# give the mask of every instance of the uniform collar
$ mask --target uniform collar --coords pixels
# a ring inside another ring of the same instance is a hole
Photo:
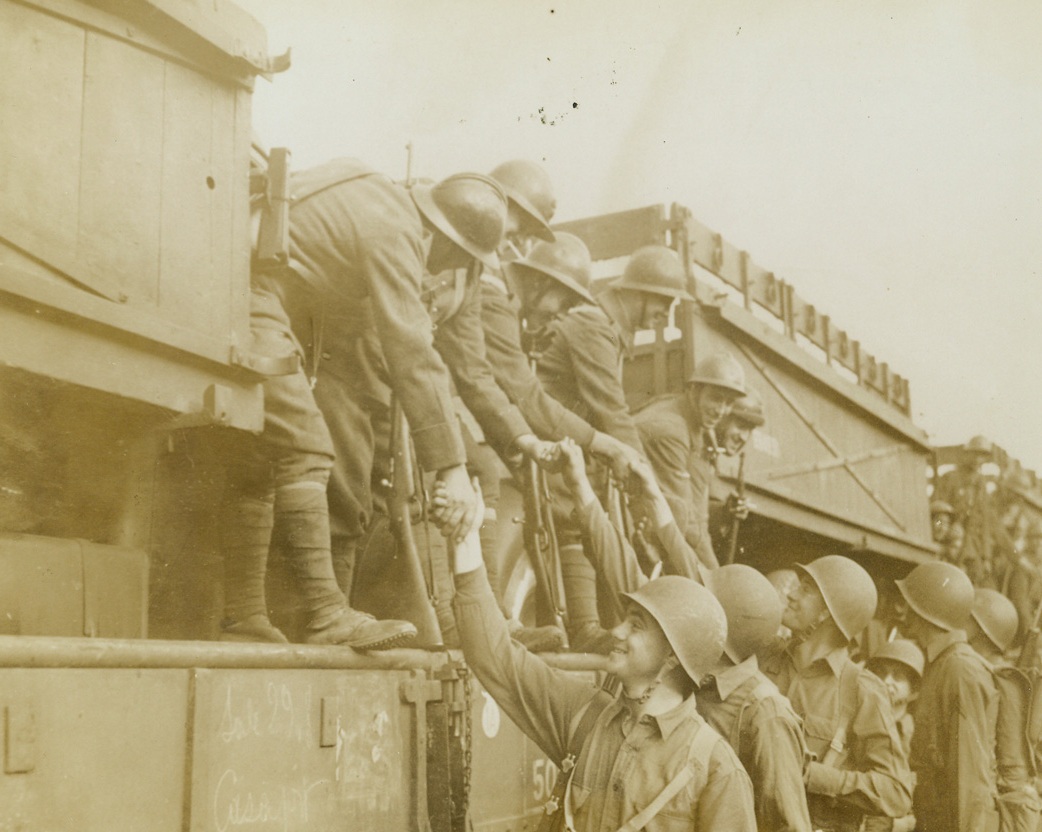
[[[754,654],[738,664],[723,669],[710,676],[715,682],[721,701],[726,701],[732,693],[748,680],[756,675],[759,670],[757,656]]]
[[[678,705],[666,712],[656,715],[648,715],[649,721],[656,726],[663,739],[667,738],[682,724],[693,717],[697,717],[695,696],[689,696]],[[609,708],[613,710],[610,717],[611,722],[616,719],[625,720],[629,718],[629,710],[619,697]]]
[[[839,677],[846,662],[850,660],[848,646],[839,646],[821,656],[816,657],[808,663],[807,668],[816,666],[824,662],[834,676]],[[794,639],[786,649],[786,653],[794,668],[798,668],[795,658],[795,650],[799,642]]]
[[[944,652],[950,647],[958,643],[967,643],[967,638],[964,630],[958,629],[954,629],[937,635],[926,645],[924,652],[928,663],[932,663]]]

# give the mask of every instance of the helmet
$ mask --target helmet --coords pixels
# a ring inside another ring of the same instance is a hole
[[[556,238],[548,224],[554,214],[556,207],[556,200],[550,178],[542,167],[536,163],[528,160],[519,159],[504,162],[491,171],[490,176],[500,183],[508,198],[522,211],[534,230],[534,235],[552,242]]]
[[[755,389],[748,387],[745,395],[737,399],[733,403],[730,415],[731,419],[743,422],[753,427],[762,427],[765,423],[765,411],[762,399]]]
[[[867,571],[852,559],[839,555],[826,555],[806,565],[795,564],[795,568],[810,576],[823,596],[827,608],[839,630],[850,641],[863,630],[875,614],[878,600],[878,595],[875,585]]]
[[[582,240],[574,235],[562,232],[557,234],[554,242],[538,242],[527,257],[506,264],[511,277],[523,280],[523,272],[519,273],[518,269],[530,269],[546,275],[556,280],[590,303],[596,303],[590,291],[592,265],[589,252]]]
[[[481,174],[461,173],[449,177],[433,185],[422,183],[414,184],[410,191],[419,210],[437,229],[462,249],[491,269],[498,269],[500,265],[496,251],[502,240],[506,228],[507,198],[498,182]]]
[[[693,372],[688,379],[688,384],[705,384],[725,388],[739,395],[746,395],[744,371],[739,363],[729,352],[716,352],[698,361]]]
[[[954,515],[954,508],[948,503],[941,500],[935,500],[930,502],[929,508],[931,515],[942,514]]]
[[[866,668],[872,670],[875,663],[886,661],[902,664],[910,669],[921,679],[925,666],[925,658],[921,649],[913,641],[906,639],[897,639],[897,640],[883,644],[878,650],[866,663]]]
[[[682,263],[674,250],[662,245],[649,245],[638,249],[630,258],[621,277],[610,285],[614,288],[645,292],[688,301],[695,301],[687,290],[687,276]]]
[[[661,628],[685,672],[696,684],[718,663],[723,650],[727,634],[727,620],[721,604],[707,588],[688,578],[677,576],[664,576],[653,580],[631,593],[623,593],[624,597],[639,605],[654,618]]]
[[[954,565],[939,561],[931,561],[918,565],[905,579],[894,582],[911,609],[922,618],[947,631],[964,627],[969,617],[974,601],[974,589],[970,580],[964,572]]]
[[[993,448],[992,443],[985,437],[981,435],[975,435],[963,446],[962,450],[967,453],[986,455],[991,455]]]
[[[1015,606],[1007,597],[996,590],[982,588],[976,590],[971,616],[986,636],[1002,652],[1009,649],[1018,631],[1019,619]]]
[[[727,618],[727,637],[723,652],[736,664],[744,660],[770,642],[775,636],[781,623],[782,613],[782,604],[774,587],[763,574],[749,566],[741,564],[729,564],[703,573],[706,585],[723,607]]]

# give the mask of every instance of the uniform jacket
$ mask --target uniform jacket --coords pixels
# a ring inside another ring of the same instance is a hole
[[[571,791],[577,832],[615,830],[655,799],[668,782],[687,764],[696,768],[697,776],[644,828],[649,832],[752,832],[756,830],[750,781],[729,745],[720,737],[713,746],[707,766],[692,755],[691,740],[704,722],[690,697],[668,713],[633,721],[627,708],[618,700],[609,701],[598,717],[575,764]],[[456,577],[455,609],[464,655],[480,681],[507,715],[560,767],[586,705],[595,697],[608,697],[607,693],[575,674],[552,668],[511,640],[482,568]]]
[[[430,471],[464,463],[465,454],[450,390],[449,372],[435,348],[431,320],[422,298],[429,241],[419,213],[406,189],[352,159],[340,159],[292,176],[291,192],[312,194],[290,205],[290,259],[296,274],[284,277],[284,296],[299,340],[315,352],[330,347],[339,355],[350,356],[352,340],[375,330],[388,368],[388,380],[408,417],[420,465]]]
[[[590,304],[582,304],[574,307],[547,326],[546,344],[539,357],[536,374],[547,393],[598,430],[608,434],[638,450],[642,450],[640,438],[629,410],[622,385],[622,361],[627,349],[627,334],[601,307]]]
[[[807,768],[806,785],[812,818],[817,822],[818,812],[881,815],[894,818],[906,815],[911,807],[908,766],[900,741],[885,686],[877,677],[853,663],[846,647],[836,649],[799,670],[789,649],[764,662],[764,671],[788,698],[797,714],[802,718],[807,747],[813,757]],[[828,751],[845,719],[847,726],[843,754],[832,765],[827,762]],[[853,700],[845,702],[843,675],[852,680]]]
[[[916,710],[916,723],[911,745],[911,765],[917,775],[914,812],[921,826],[931,832],[983,832],[993,827],[995,790],[995,730],[998,702],[991,672],[985,661],[968,645],[964,631],[954,630],[938,637],[925,648],[927,662]]]
[[[647,455],[658,481],[689,544],[704,564],[711,567],[719,565],[713,549],[709,528],[709,491],[713,470],[711,463],[706,458],[700,423],[690,409],[686,396],[681,394],[654,400],[635,414],[635,420]]]

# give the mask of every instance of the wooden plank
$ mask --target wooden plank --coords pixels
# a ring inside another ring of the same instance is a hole
[[[638,247],[653,244],[665,244],[668,224],[664,205],[656,205],[643,208],[603,215],[554,225],[553,230],[574,234],[586,243],[594,260],[602,260],[631,255]]]
[[[213,109],[212,82],[185,68],[167,62],[164,77],[159,266],[161,315],[208,334],[215,334],[213,321],[218,309],[227,303],[220,286],[229,278],[228,273],[214,273],[214,194],[217,184],[214,173],[221,177],[222,189],[230,184],[226,171],[215,171],[211,160]]]
[[[164,69],[162,60],[106,37],[91,33],[87,35],[80,201],[84,209],[80,214],[77,257],[91,268],[106,270],[116,278],[132,304],[151,306],[157,302],[159,285],[160,204],[162,161]]]
[[[250,226],[248,180],[244,172],[249,171],[252,133],[252,96],[239,88],[232,93],[234,106],[228,108],[218,105],[218,120],[215,126],[215,165],[230,172],[231,180],[215,190],[215,217],[228,218],[228,226],[213,236],[217,245],[214,256],[215,268],[229,276],[228,320],[223,324],[231,339],[246,348],[250,345],[249,316],[251,233]],[[223,93],[218,97],[223,100]]]
[[[71,252],[75,249],[80,161],[79,142],[82,100],[84,33],[78,28],[25,7],[7,2],[0,4],[0,30],[3,34],[3,46],[0,50],[0,101],[4,102],[0,130],[0,235],[7,231],[38,252]]]

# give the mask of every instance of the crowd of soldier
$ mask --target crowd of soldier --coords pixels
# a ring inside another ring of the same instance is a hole
[[[433,494],[425,510],[444,535],[455,586],[452,606],[437,610],[445,631],[453,630],[478,678],[511,717],[565,772],[545,823],[560,829],[981,830],[995,827],[1001,807],[1005,829],[1038,817],[1031,740],[1024,726],[1031,688],[1001,660],[1017,633],[1016,611],[1000,593],[977,590],[956,565],[930,561],[896,584],[904,606],[900,632],[917,643],[886,637],[873,657],[854,653],[877,610],[877,587],[859,563],[835,554],[795,568],[798,581],[781,592],[751,566],[719,563],[709,531],[709,483],[717,453],[736,453],[763,419],[763,407],[734,357],[722,352],[699,359],[684,391],[629,412],[620,372],[637,330],[662,327],[675,300],[689,300],[686,272],[674,252],[660,245],[639,249],[619,279],[595,294],[590,255],[581,239],[548,228],[555,209],[552,187],[538,165],[508,162],[487,175],[459,174],[435,184],[401,185],[347,159],[293,177],[287,262],[254,270],[251,317],[255,352],[300,356],[297,372],[265,381],[265,428],[237,458],[224,506],[225,640],[282,642],[287,639],[268,619],[264,578],[274,535],[291,564],[307,614],[304,641],[374,650],[408,642],[417,632],[409,621],[378,620],[349,606],[355,560],[366,533],[388,512],[389,490],[414,448],[419,488]],[[518,472],[525,461],[545,478],[559,540],[566,627],[523,628],[508,620],[493,557],[499,459]],[[549,666],[535,654],[566,644],[605,655],[610,679],[599,689]],[[631,495],[629,510],[611,512],[611,490],[619,485]],[[457,419],[456,396],[473,418]],[[738,517],[747,509],[739,498],[729,506]]]

